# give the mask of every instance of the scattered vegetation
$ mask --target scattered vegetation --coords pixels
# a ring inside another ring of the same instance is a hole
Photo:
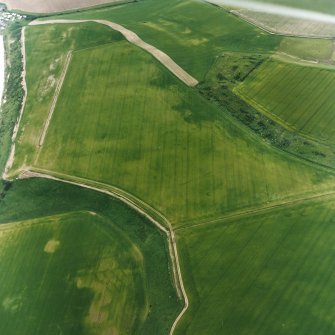
[[[0,145],[1,149],[0,156],[0,171],[3,171],[5,165],[8,157],[12,141],[11,139],[14,127],[20,112],[22,104],[24,93],[22,85],[22,74],[23,66],[22,61],[21,44],[20,44],[22,24],[21,22],[16,22],[9,26],[5,32],[4,36],[6,57],[7,64],[6,69],[6,77],[4,95],[0,116]]]
[[[242,56],[230,55],[219,57],[207,75],[205,81],[198,86],[200,93],[236,118],[272,145],[308,160],[330,167],[334,167],[335,157],[335,151],[330,147],[314,141],[288,129],[271,119],[268,114],[264,114],[252,106],[249,102],[258,101],[258,96],[262,96],[264,90],[271,93],[267,97],[267,101],[262,103],[263,110],[277,102],[290,117],[296,117],[298,113],[302,114],[301,124],[310,117],[315,110],[321,115],[322,111],[315,105],[309,105],[310,114],[302,105],[309,106],[305,99],[301,100],[304,92],[309,92],[307,85],[316,85],[312,80],[307,80],[306,85],[298,88],[289,84],[296,85],[296,80],[293,81],[295,72],[301,68],[296,65],[287,65],[287,71],[281,73],[281,77],[276,79],[281,86],[276,85],[274,81],[276,76],[273,68],[269,70],[268,65],[263,65],[260,69],[254,70],[264,62],[264,57],[257,55]],[[323,125],[324,127],[331,122],[332,109],[325,109],[330,103],[324,104],[324,100],[320,99],[318,103],[323,105],[324,111],[330,116],[328,123],[324,116],[324,121],[318,125],[312,126],[314,132]],[[291,104],[291,109],[284,108],[286,102],[291,100],[288,95],[296,97],[296,105],[301,101],[301,107],[295,109]],[[318,69],[310,69],[310,76],[314,78],[315,72],[327,74],[332,77],[332,72]],[[324,95],[333,98],[327,92],[332,89],[331,85],[325,90],[321,84],[319,89],[324,91]],[[263,91],[260,86],[258,76],[263,82]],[[253,97],[245,102],[241,97]],[[331,134],[333,128],[329,126],[328,130]],[[280,97],[276,101],[275,94]],[[279,79],[284,77],[286,81]],[[301,113],[303,108],[306,112]],[[294,91],[298,89],[300,93]],[[272,89],[275,85],[276,90]],[[317,91],[313,94],[318,95]],[[238,92],[238,95],[233,92]],[[320,120],[320,115],[317,120]]]

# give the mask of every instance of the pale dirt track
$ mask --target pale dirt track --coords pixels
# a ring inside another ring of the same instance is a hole
[[[170,330],[169,335],[173,335],[173,334],[178,323],[189,307],[189,300],[184,285],[181,271],[175,234],[171,224],[162,214],[143,201],[124,191],[115,187],[105,184],[97,182],[63,174],[55,173],[51,171],[37,169],[26,167],[26,169],[22,171],[19,178],[22,179],[34,178],[34,177],[54,180],[74,185],[109,195],[120,200],[149,220],[160,230],[166,234],[168,242],[173,274],[175,285],[179,298],[184,300],[184,307],[174,322]],[[156,217],[160,218],[158,222],[149,212],[154,213]]]
[[[57,24],[71,24],[87,22],[94,22],[105,25],[119,32],[131,43],[139,47],[148,52],[153,56],[173,74],[187,85],[193,87],[197,85],[198,81],[193,77],[189,74],[177,64],[166,54],[160,50],[153,46],[145,42],[135,33],[116,23],[110,21],[104,20],[47,20],[45,21],[32,21],[29,25],[36,26],[34,25]]]
[[[109,4],[117,4],[131,1],[119,0],[42,0],[3,0],[2,3],[5,3],[10,10],[17,10],[25,12],[36,13],[53,13],[73,10],[91,7],[100,5]]]

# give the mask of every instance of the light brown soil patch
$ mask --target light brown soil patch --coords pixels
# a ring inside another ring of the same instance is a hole
[[[60,12],[90,7],[107,4],[115,4],[129,2],[124,0],[70,0],[28,0],[4,0],[3,3],[5,3],[10,10],[18,10],[26,12],[37,13],[45,13]]]
[[[60,241],[54,240],[49,240],[45,246],[44,248],[44,252],[49,253],[53,253],[58,249],[60,245]]]

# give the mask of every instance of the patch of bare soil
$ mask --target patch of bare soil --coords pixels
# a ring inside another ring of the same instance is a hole
[[[46,244],[44,248],[44,252],[52,254],[53,253],[58,249],[60,245],[60,241],[56,240],[49,240]]]
[[[73,0],[29,0],[31,1],[23,0],[3,0],[2,3],[5,3],[10,10],[18,10],[26,12],[37,13],[45,13],[60,12],[78,9],[90,7],[107,4],[116,4],[120,3],[130,2],[130,0]]]

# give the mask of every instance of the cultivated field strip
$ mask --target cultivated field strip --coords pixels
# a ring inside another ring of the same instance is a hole
[[[122,25],[105,20],[64,20],[59,19],[57,20],[34,21],[29,24],[30,25],[59,24],[70,24],[88,22],[94,22],[102,24],[108,26],[114,30],[118,31],[131,43],[139,47],[148,52],[158,60],[162,64],[172,73],[183,82],[187,85],[192,87],[197,85],[198,81],[190,75],[177,64],[165,53],[153,46],[143,41],[138,35],[122,26]]]
[[[250,23],[255,25],[263,29],[268,32],[278,34],[290,36],[297,36],[315,38],[327,38],[332,39],[335,35],[335,24],[295,18],[289,17],[282,15],[278,15],[260,12],[244,9],[230,11]]]
[[[263,65],[249,76],[246,81],[237,88],[237,92],[248,101],[252,102],[273,117],[291,128],[315,139],[324,141],[331,145],[335,145],[335,117],[334,113],[335,95],[335,72],[330,70],[308,67],[299,66],[275,61],[269,61]]]

